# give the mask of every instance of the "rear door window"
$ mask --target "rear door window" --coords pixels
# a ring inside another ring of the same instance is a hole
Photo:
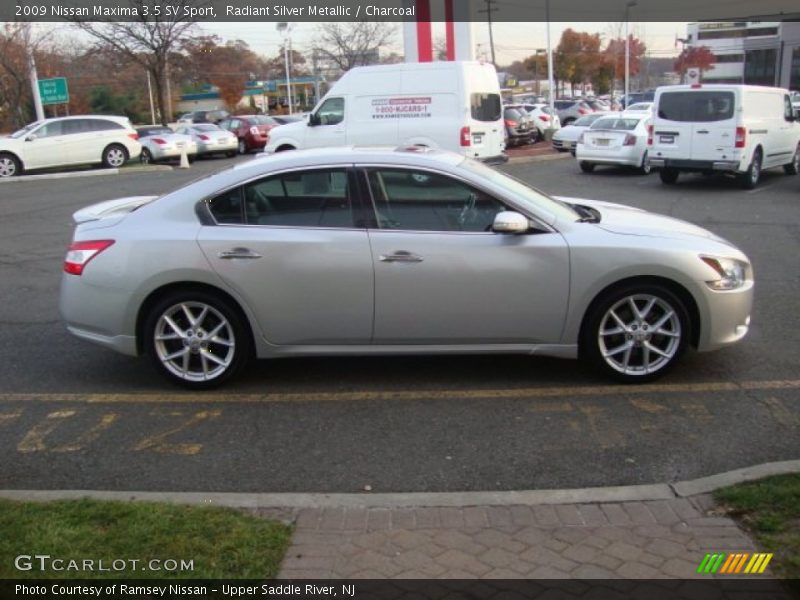
[[[472,119],[483,122],[491,122],[499,120],[502,115],[502,104],[500,95],[490,93],[486,94],[478,93],[473,93],[470,98],[471,106],[471,115]]]
[[[730,91],[694,91],[692,92],[669,92],[661,95],[658,105],[658,116],[662,119],[680,122],[711,122],[728,120],[733,117],[735,105],[735,94]]]

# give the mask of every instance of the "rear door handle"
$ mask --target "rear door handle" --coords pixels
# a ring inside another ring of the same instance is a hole
[[[382,262],[394,262],[415,263],[423,262],[423,257],[406,251],[398,251],[389,255],[380,255],[379,260]]]
[[[248,248],[238,247],[230,250],[219,252],[217,256],[221,259],[255,259],[263,257],[260,254]]]
[[[700,130],[696,132],[699,134],[707,134],[710,132],[707,130]]]

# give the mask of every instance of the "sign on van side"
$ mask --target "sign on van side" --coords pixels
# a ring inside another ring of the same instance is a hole
[[[411,118],[426,118],[431,117],[430,106],[431,108],[431,97],[399,97],[395,98],[376,98],[371,100],[372,110],[372,119],[378,119]]]

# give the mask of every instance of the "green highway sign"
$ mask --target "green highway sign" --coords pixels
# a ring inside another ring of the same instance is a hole
[[[40,79],[38,83],[41,100],[43,105],[56,104],[63,104],[69,102],[69,96],[66,78],[53,78],[49,79]]]

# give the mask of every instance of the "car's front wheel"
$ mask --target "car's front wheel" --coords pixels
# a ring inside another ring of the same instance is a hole
[[[662,375],[672,367],[684,350],[690,335],[690,322],[685,304],[674,293],[665,287],[653,284],[633,284],[609,292],[593,305],[586,319],[582,333],[580,350],[583,357],[592,365],[613,378],[630,383],[650,381]]]
[[[188,290],[169,294],[161,299],[148,313],[144,327],[145,347],[158,371],[168,379],[184,387],[192,389],[210,389],[224,383],[244,368],[252,356],[252,345],[243,319],[240,314],[229,302],[214,294],[203,291]]]
[[[595,164],[590,162],[584,161],[579,161],[579,166],[582,171],[586,173],[589,173],[593,171],[595,167]]]

